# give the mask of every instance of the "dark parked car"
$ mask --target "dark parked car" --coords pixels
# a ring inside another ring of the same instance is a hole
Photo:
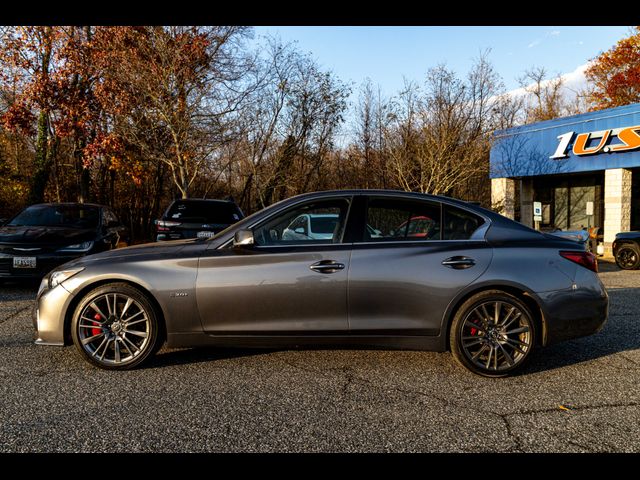
[[[52,269],[77,257],[116,248],[120,242],[128,243],[128,232],[111,209],[103,205],[71,203],[48,203],[29,206],[0,227],[0,279],[40,278]]]
[[[303,345],[367,345],[442,351],[451,350],[458,361],[473,372],[498,378],[520,369],[537,346],[599,332],[608,317],[608,296],[598,277],[596,258],[572,241],[546,235],[485,209],[450,198],[395,191],[351,190],[304,194],[278,203],[248,217],[210,239],[195,239],[142,245],[81,258],[51,273],[40,285],[34,321],[37,344],[62,345],[73,343],[86,360],[105,369],[127,369],[142,364],[166,341],[172,348],[203,345],[254,347],[289,347]],[[283,234],[293,221],[306,215],[310,218],[338,217],[329,237],[286,238]],[[428,216],[438,234],[429,238],[397,233],[396,227],[408,219]]]
[[[225,229],[243,218],[244,214],[234,201],[230,200],[196,199],[183,199],[172,202],[160,220],[156,220],[157,235],[156,240],[161,241],[192,238],[208,238]]]
[[[613,253],[616,263],[620,268],[628,270],[640,269],[640,231],[632,231],[630,232],[623,232],[616,234],[616,236],[612,246],[613,250]]]

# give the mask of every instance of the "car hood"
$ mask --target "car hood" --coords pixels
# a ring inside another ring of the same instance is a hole
[[[203,240],[193,239],[149,243],[143,244],[107,251],[83,257],[73,262],[74,264],[86,264],[103,261],[111,261],[122,258],[128,258],[140,256],[157,257],[157,256],[168,257],[176,254],[181,251],[184,247],[194,244],[204,244]]]
[[[623,232],[617,233],[615,238],[618,239],[640,239],[640,231],[629,231],[627,232]]]
[[[32,226],[4,226],[0,228],[0,244],[23,245],[46,247],[53,248],[80,243],[91,240],[95,240],[96,234],[96,230],[92,229],[85,229],[62,227]]]

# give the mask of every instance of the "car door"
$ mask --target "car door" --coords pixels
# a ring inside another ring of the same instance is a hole
[[[349,318],[350,332],[357,334],[439,335],[442,318],[448,304],[455,295],[481,275],[489,265],[493,251],[480,235],[473,235],[487,225],[482,217],[455,206],[432,201],[389,196],[365,198],[361,207],[366,223],[360,226],[361,237],[354,243],[349,274]]]
[[[351,199],[348,195],[297,204],[264,220],[253,228],[255,244],[247,247],[230,247],[206,252],[200,259],[197,283],[197,303],[205,332],[234,334],[273,334],[282,335],[347,333],[347,282],[351,251],[351,245],[343,241]],[[292,238],[283,234],[295,218],[316,213],[335,213],[340,219],[331,239]]]

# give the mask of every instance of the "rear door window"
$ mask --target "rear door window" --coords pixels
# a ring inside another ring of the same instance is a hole
[[[166,215],[168,220],[196,223],[227,224],[233,224],[241,219],[241,214],[236,206],[231,203],[223,202],[189,201],[191,202],[176,201],[170,208]]]
[[[443,205],[443,240],[468,240],[479,227],[485,223],[484,219],[468,211],[449,205]]]
[[[406,200],[391,198],[374,198],[369,200],[366,226],[364,234],[364,241],[369,242],[402,241],[429,240],[440,240],[440,204],[436,202]]]

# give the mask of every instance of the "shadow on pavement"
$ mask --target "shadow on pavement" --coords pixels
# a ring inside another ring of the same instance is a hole
[[[10,300],[26,300],[35,299],[40,280],[30,280],[14,281],[0,280],[0,302]]]
[[[522,374],[532,373],[559,368],[590,361],[616,354],[640,349],[640,305],[636,302],[640,295],[640,288],[617,288],[608,290],[610,303],[608,322],[600,332],[594,335],[560,343],[539,349],[535,352],[528,366],[523,369]]]
[[[613,260],[605,260],[599,259],[598,262],[598,268],[599,272],[614,272],[623,271],[616,264]]]
[[[274,349],[221,348],[217,347],[200,347],[196,348],[169,350],[160,352],[146,363],[139,368],[144,369],[161,368],[167,366],[199,363],[204,362],[209,362],[218,360],[233,359],[271,353],[278,350]]]

